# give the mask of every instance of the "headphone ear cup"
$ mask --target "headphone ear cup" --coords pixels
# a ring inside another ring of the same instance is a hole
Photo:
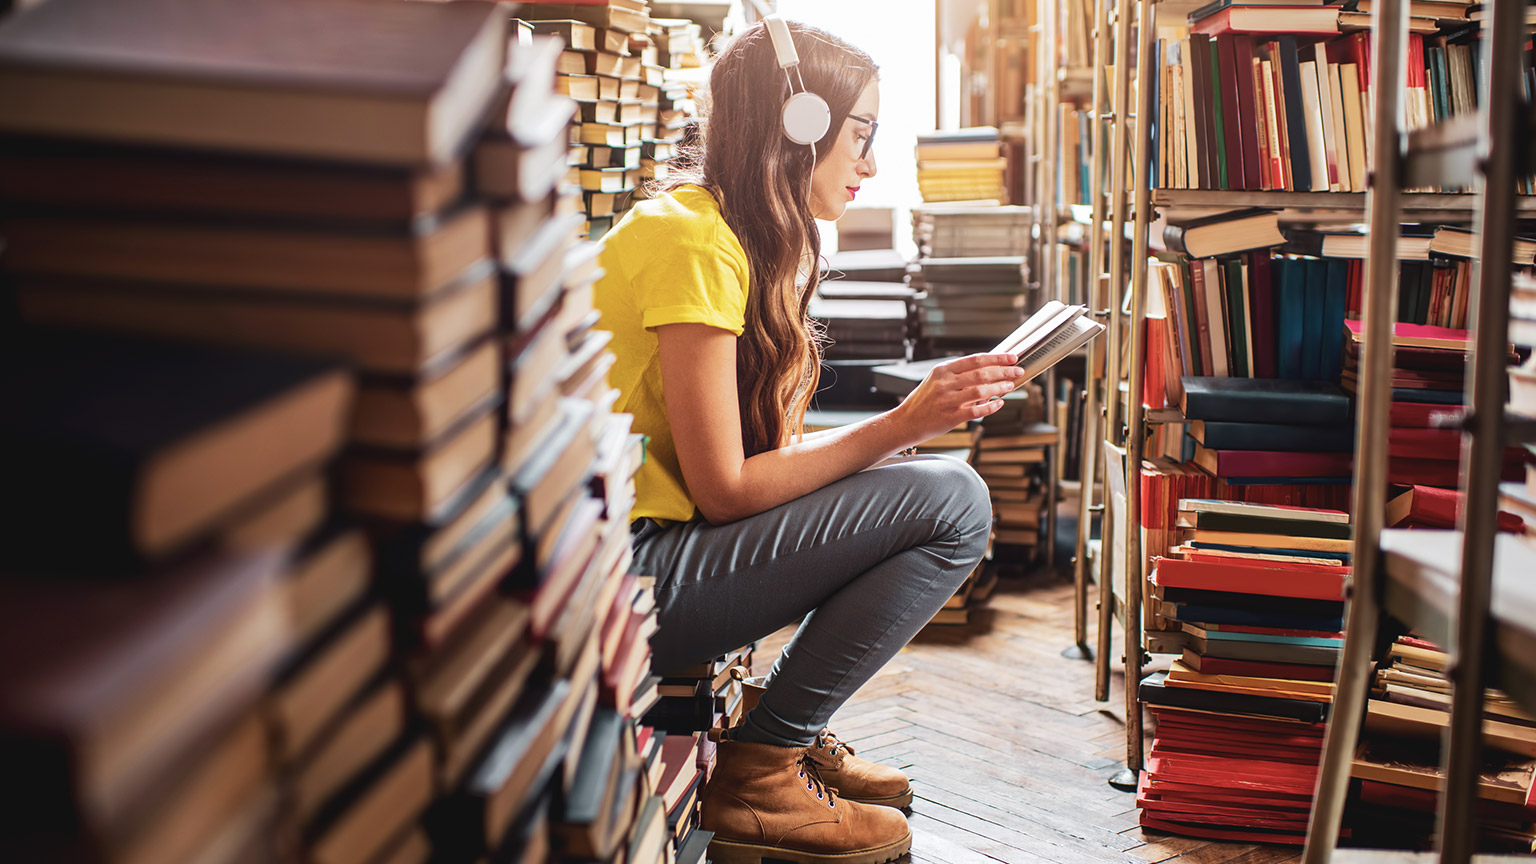
[[[816,94],[808,92],[797,92],[788,98],[782,107],[782,122],[784,133],[792,142],[802,145],[811,145],[822,139],[828,131],[830,124],[830,110],[826,102]]]

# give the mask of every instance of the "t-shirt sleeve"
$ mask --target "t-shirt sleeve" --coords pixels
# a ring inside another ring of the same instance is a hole
[[[673,323],[699,323],[726,330],[739,337],[744,330],[748,275],[745,259],[718,244],[708,245],[687,243],[678,245],[657,256],[631,278],[631,282],[642,316],[642,325],[646,330]]]

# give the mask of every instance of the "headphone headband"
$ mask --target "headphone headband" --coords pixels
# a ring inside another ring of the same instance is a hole
[[[780,67],[784,72],[792,93],[781,108],[782,133],[794,143],[802,145],[813,145],[824,137],[830,126],[830,110],[825,99],[806,90],[799,69],[799,59],[787,22],[781,15],[774,13],[763,18]],[[795,69],[795,78],[799,80],[800,88],[797,93],[788,75],[791,68]]]

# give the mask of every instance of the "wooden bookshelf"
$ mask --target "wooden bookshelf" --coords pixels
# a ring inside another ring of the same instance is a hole
[[[1520,539],[1497,533],[1498,494],[1505,445],[1530,430],[1523,418],[1506,418],[1505,399],[1514,223],[1530,213],[1531,202],[1516,195],[1516,146],[1526,112],[1516,109],[1520,98],[1526,0],[1493,0],[1484,31],[1486,91],[1471,120],[1444,124],[1409,137],[1420,153],[1487,153],[1472,164],[1478,191],[1467,206],[1478,231],[1478,306],[1469,326],[1476,340],[1466,387],[1461,489],[1466,499],[1456,531],[1384,531],[1386,455],[1381,447],[1358,447],[1354,471],[1355,505],[1352,594],[1345,643],[1304,854],[1307,864],[1323,864],[1334,855],[1363,713],[1371,685],[1371,656],[1383,611],[1449,649],[1448,667],[1455,670],[1448,734],[1441,750],[1442,788],[1438,803],[1436,859],[1447,864],[1471,862],[1478,840],[1478,778],[1482,768],[1484,692],[1491,683],[1502,687],[1528,710],[1536,706],[1536,598],[1525,584],[1536,565],[1536,551]],[[1391,261],[1395,226],[1407,218],[1414,195],[1399,191],[1407,184],[1464,179],[1465,161],[1424,162],[1414,175],[1412,155],[1393,159],[1404,87],[1390,86],[1376,91],[1374,126],[1377,159],[1370,213],[1373,249],[1367,263],[1364,326],[1367,343],[1390,345],[1397,297],[1398,267],[1370,267],[1370,261]],[[1359,404],[1359,442],[1379,441],[1388,431],[1392,362],[1391,350],[1367,352]],[[1373,81],[1401,81],[1408,22],[1399,3],[1375,5]],[[1362,862],[1410,860],[1399,852],[1360,856]]]

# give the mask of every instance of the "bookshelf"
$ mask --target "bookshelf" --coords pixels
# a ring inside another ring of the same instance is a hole
[[[1102,573],[1095,697],[1106,700],[1111,623],[1118,618],[1124,625],[1124,661],[1127,681],[1139,681],[1147,651],[1160,653],[1167,635],[1144,630],[1141,609],[1144,584],[1140,469],[1148,436],[1157,426],[1183,423],[1177,409],[1146,410],[1142,405],[1148,290],[1148,254],[1157,213],[1236,210],[1257,203],[1281,211],[1282,222],[1317,224],[1360,222],[1376,206],[1366,192],[1262,191],[1160,188],[1150,171],[1153,142],[1153,120],[1156,64],[1145,61],[1130,69],[1128,45],[1120,41],[1119,13],[1131,14],[1128,4],[1110,10],[1114,62],[1095,64],[1107,68],[1112,103],[1106,112],[1095,97],[1094,113],[1110,126],[1110,153],[1127,153],[1125,134],[1135,136],[1133,166],[1112,165],[1108,190],[1094,192],[1092,205],[1109,209],[1107,266],[1108,294],[1116,300],[1104,309],[1110,325],[1103,390],[1090,390],[1084,453],[1100,447],[1111,467],[1121,467],[1123,477],[1106,478],[1104,504],[1095,506],[1085,489],[1078,538],[1079,598],[1096,572]],[[1485,140],[1519,140],[1516,125],[1528,122],[1528,112],[1512,108],[1504,137],[1482,138],[1481,120],[1461,115],[1408,132],[1371,130],[1378,138],[1377,153],[1401,147],[1407,156],[1398,162],[1389,221],[1373,227],[1373,236],[1386,245],[1374,254],[1394,261],[1393,240],[1403,222],[1468,222],[1485,207],[1482,198],[1469,192],[1434,193],[1404,190],[1431,186],[1449,188],[1470,186]],[[1169,0],[1143,0],[1135,5],[1135,58],[1152,59],[1160,15],[1181,19],[1197,5]],[[1141,707],[1132,686],[1126,694],[1126,770],[1110,781],[1131,790],[1143,761]],[[1536,199],[1510,194],[1502,223],[1536,216]],[[1089,540],[1090,518],[1095,511],[1104,513],[1102,537],[1097,546]],[[1517,150],[1505,177],[1513,178],[1527,156]],[[1135,112],[1126,111],[1130,97],[1138,102]],[[1099,226],[1102,218],[1095,213],[1089,227]],[[1390,70],[1395,77],[1404,71],[1401,63]],[[1374,74],[1373,81],[1398,80]],[[1396,292],[1395,266],[1389,277]],[[1102,412],[1091,400],[1103,398]]]
[[[1305,851],[1307,863],[1382,856],[1378,853],[1334,852],[1359,731],[1353,719],[1362,715],[1370,686],[1370,660],[1383,610],[1451,649],[1452,705],[1440,762],[1444,785],[1438,801],[1438,854],[1392,855],[1393,860],[1438,860],[1451,864],[1472,861],[1478,838],[1477,799],[1482,758],[1484,690],[1493,683],[1505,688],[1528,711],[1536,702],[1530,647],[1536,616],[1526,584],[1536,556],[1522,540],[1497,534],[1498,489],[1504,445],[1531,441],[1530,421],[1505,414],[1504,396],[1515,220],[1531,203],[1516,196],[1517,148],[1507,145],[1530,134],[1526,111],[1520,110],[1520,58],[1525,35],[1526,0],[1495,0],[1485,27],[1484,101],[1469,121],[1447,123],[1408,137],[1406,149],[1395,148],[1403,87],[1380,88],[1375,106],[1376,166],[1369,207],[1374,261],[1392,261],[1392,243],[1407,200],[1402,185],[1466,180],[1469,157],[1477,189],[1472,201],[1479,246],[1475,267],[1479,300],[1469,323],[1476,332],[1471,374],[1466,381],[1462,487],[1467,501],[1456,530],[1439,532],[1384,531],[1386,453],[1367,446],[1387,430],[1393,360],[1390,345],[1397,300],[1397,268],[1367,265],[1366,344],[1389,345],[1386,351],[1367,351],[1368,373],[1362,387],[1355,482],[1354,586],[1333,714],[1328,729]],[[1399,81],[1408,31],[1408,19],[1398,4],[1376,4],[1373,14],[1375,81]],[[1463,158],[1435,161],[1416,158],[1424,152],[1461,151]]]

